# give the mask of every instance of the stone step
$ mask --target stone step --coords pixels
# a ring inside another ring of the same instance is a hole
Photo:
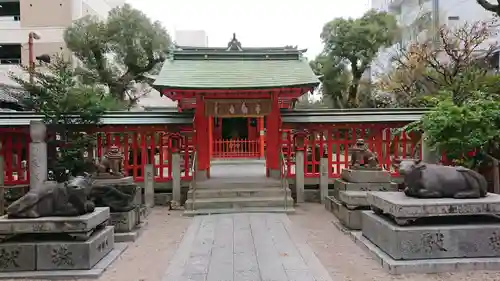
[[[203,189],[189,190],[187,199],[192,199],[194,193],[195,199],[208,198],[220,198],[243,197],[277,197],[284,196],[284,190],[280,187],[235,187],[231,188],[225,188]],[[291,194],[290,189],[287,189],[287,193]]]
[[[276,180],[258,181],[226,181],[210,180],[205,181],[196,182],[196,189],[221,189],[244,188],[257,188],[255,187],[264,188],[281,188],[281,182]]]
[[[287,206],[287,208],[281,207],[256,207],[234,208],[210,209],[185,210],[184,213],[185,216],[208,215],[220,214],[241,213],[282,213],[291,214],[296,212],[293,206]]]
[[[285,207],[285,200],[284,196],[272,197],[242,197],[220,198],[195,198],[194,208],[195,210],[204,209],[235,209],[251,207]],[[185,203],[185,210],[193,210],[193,199],[188,199]],[[290,195],[288,193],[287,200],[287,206],[293,207],[294,202]]]

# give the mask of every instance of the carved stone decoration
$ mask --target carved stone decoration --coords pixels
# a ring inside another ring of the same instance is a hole
[[[455,167],[424,163],[420,160],[408,159],[393,159],[393,166],[397,168],[399,172],[404,178],[405,187],[404,192],[406,196],[418,198],[450,198],[463,199],[487,197],[487,192],[488,184],[484,176],[473,170],[459,166]]]
[[[368,147],[368,146],[363,139],[357,139],[355,144],[348,150],[351,154],[351,161],[349,167],[351,169],[360,169],[377,170],[381,170],[381,169],[376,153],[372,152]]]
[[[91,189],[89,196],[90,200],[98,207],[109,207],[111,212],[126,212],[132,210],[136,208],[136,204],[134,203],[134,199],[139,188],[134,184],[116,184],[110,183],[103,185],[94,185]]]
[[[444,236],[441,232],[437,232],[435,233],[424,233],[421,238],[422,246],[425,252],[430,253],[436,251],[447,251],[444,247]]]
[[[43,122],[43,121],[32,120],[31,122],[30,120],[30,132],[31,142],[40,143],[40,142],[44,142],[46,137],[46,126]]]
[[[493,234],[489,239],[489,243],[490,247],[496,251],[500,251],[500,234],[495,232],[493,232]]]
[[[66,245],[61,245],[63,246],[56,247],[52,249],[51,255],[52,263],[57,266],[59,267],[64,266],[74,266],[73,256],[72,258],[73,253],[70,251]]]
[[[87,199],[92,182],[90,175],[77,177],[65,183],[46,182],[40,188],[34,189],[30,189],[29,192],[11,204],[7,209],[8,218],[35,218],[53,216],[80,216],[94,211],[95,205]]]
[[[10,251],[4,248],[3,247],[0,251],[0,269],[5,269],[13,267],[15,268],[19,268],[20,266],[18,262],[18,259],[20,254],[20,250],[21,249],[17,248],[10,250]]]
[[[124,156],[121,152],[118,146],[112,145],[106,153],[104,157],[101,161],[97,166],[97,178],[121,178],[124,176],[123,171],[123,162]]]

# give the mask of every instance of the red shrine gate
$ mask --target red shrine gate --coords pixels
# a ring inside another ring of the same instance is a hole
[[[160,93],[178,102],[180,111],[194,111],[194,136],[197,158],[197,172],[202,178],[210,174],[210,160],[216,158],[265,158],[268,174],[279,175],[280,169],[281,108],[290,108],[293,100],[314,89],[320,82],[303,56],[304,51],[291,47],[265,48],[243,48],[234,35],[226,48],[216,48],[178,47],[173,53],[172,58],[164,63],[163,67],[154,84]]]

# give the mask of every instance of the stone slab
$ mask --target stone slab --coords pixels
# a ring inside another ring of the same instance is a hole
[[[0,243],[0,272],[25,271],[31,271],[36,269],[36,247],[35,243],[28,243],[10,242],[5,243]]]
[[[341,173],[341,178],[347,182],[366,183],[382,183],[391,182],[391,176],[389,171],[383,170],[379,170],[347,169],[343,169]]]
[[[117,185],[130,185],[134,184],[134,180],[133,177],[124,177],[122,178],[101,178],[103,179],[97,178],[95,179],[92,184],[94,186],[98,186]]]
[[[360,230],[362,227],[362,212],[365,211],[360,209],[354,210],[348,209],[345,205],[341,204],[338,210],[337,217],[342,224],[343,225],[348,229],[353,230]]]
[[[399,226],[385,216],[378,215],[371,211],[364,211],[362,214],[362,231],[363,235],[392,258],[396,260],[432,259],[441,258],[469,258],[500,257],[500,220],[494,219],[489,222],[479,222],[472,224],[445,224],[439,223],[431,225],[413,226]],[[456,220],[466,222],[466,219],[461,218]],[[479,220],[478,217],[473,220]]]
[[[139,225],[138,225],[133,229],[129,232],[124,232],[120,233],[116,232],[114,233],[114,237],[115,243],[130,242],[134,242],[139,238],[142,233],[144,229],[144,227],[148,224],[145,222],[143,222]]]
[[[7,215],[0,217],[0,234],[4,235],[8,235],[28,233],[83,233],[88,232],[102,224],[109,219],[110,213],[108,207],[97,207],[94,212],[75,217],[45,217],[33,219],[11,219],[7,218]]]
[[[344,180],[340,179],[335,179],[334,184],[333,196],[339,199],[339,192],[342,191],[398,191],[398,184],[390,182],[376,183],[360,183],[348,182]]]
[[[0,280],[4,280],[6,279],[10,280],[14,279],[45,280],[68,279],[73,280],[77,278],[82,279],[98,279],[107,269],[127,248],[129,244],[123,243],[116,243],[112,251],[102,259],[90,270],[57,270],[35,271],[0,272]]]
[[[370,206],[366,198],[367,198],[367,191],[340,191],[339,194],[339,200],[345,205],[349,208],[351,209],[355,207],[368,207]]]
[[[477,199],[456,199],[450,198],[428,199],[422,199],[407,197],[403,192],[370,192],[366,198],[372,207],[395,218],[402,219],[412,219],[426,217],[445,216],[468,215],[500,214],[500,195],[489,193],[486,197]]]
[[[361,232],[356,231],[350,233],[351,236],[356,244],[372,255],[376,262],[382,266],[388,273],[396,275],[412,273],[427,274],[462,271],[483,270],[492,270],[496,271],[500,270],[500,258],[473,258],[433,259],[411,260],[395,260],[363,236]]]
[[[65,270],[90,269],[110,252],[111,252],[114,246],[114,236],[113,226],[108,226],[103,229],[97,231],[92,235],[88,241],[82,242],[45,242],[37,243],[36,247],[37,255],[36,260],[37,266],[37,270]]]
[[[134,209],[127,212],[115,212],[111,213],[110,218],[110,224],[114,226],[115,226],[115,232],[119,233],[122,232],[130,232],[136,226],[138,222],[137,217],[137,213],[136,209]]]

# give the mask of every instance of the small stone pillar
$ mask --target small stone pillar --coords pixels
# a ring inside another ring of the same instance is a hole
[[[296,198],[297,203],[303,203],[305,195],[304,192],[305,185],[304,180],[304,170],[305,154],[304,156],[305,147],[304,143],[308,133],[304,130],[294,132],[293,138],[295,146],[295,173],[296,177],[295,181],[296,191]]]
[[[146,164],[144,168],[145,177],[144,178],[144,204],[147,208],[151,208],[155,205],[154,196],[154,165],[152,164]]]
[[[329,175],[328,158],[321,158],[320,161],[320,199],[322,204],[325,204],[326,201],[328,196],[328,185]]]
[[[440,156],[439,158],[438,152],[431,150],[431,149],[426,140],[426,135],[427,134],[423,133],[421,138],[422,152],[422,161],[426,163],[435,164],[439,162],[440,160]]]
[[[170,140],[172,164],[172,200],[180,203],[181,199],[181,169],[180,164],[181,166],[180,155],[180,148],[182,145],[182,137],[179,133],[175,133],[170,136]]]
[[[4,177],[4,160],[2,150],[2,143],[0,140],[0,215],[2,215],[3,216],[5,212],[5,196]]]
[[[46,125],[41,121],[36,120],[32,120],[30,123],[30,131],[31,141],[29,145],[29,166],[30,176],[29,181],[30,185],[30,189],[34,189],[40,187],[47,179],[47,171],[48,167],[47,144],[45,140],[46,136]]]

